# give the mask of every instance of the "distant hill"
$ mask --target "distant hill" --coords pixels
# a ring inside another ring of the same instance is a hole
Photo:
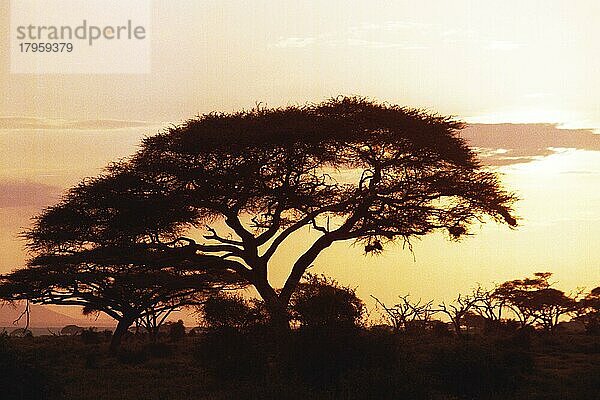
[[[62,327],[68,325],[93,326],[103,326],[112,325],[111,320],[104,318],[98,320],[90,319],[83,316],[77,318],[55,311],[49,307],[38,305],[30,305],[30,327]],[[25,317],[16,325],[12,324],[24,310],[22,305],[15,307],[9,305],[5,305],[0,308],[0,327],[23,327],[25,324]],[[70,314],[74,313],[70,310],[66,310]]]

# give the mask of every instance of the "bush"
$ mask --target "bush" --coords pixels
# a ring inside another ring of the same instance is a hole
[[[173,323],[169,325],[169,338],[173,341],[178,341],[182,340],[185,336],[185,328],[184,324],[182,320],[179,320],[175,323]]]
[[[335,280],[329,279],[322,275],[315,275],[307,273],[292,296],[290,303],[291,317],[302,326],[311,327],[336,326],[341,328],[356,327],[361,326],[365,311],[365,305],[356,295],[354,289],[339,285]]]
[[[264,309],[262,302],[255,300],[248,300],[237,294],[232,294],[220,293],[207,299],[205,303],[200,308],[204,324],[211,329],[218,329],[228,328],[236,330],[244,330],[249,329],[261,324],[265,323],[268,318]]]

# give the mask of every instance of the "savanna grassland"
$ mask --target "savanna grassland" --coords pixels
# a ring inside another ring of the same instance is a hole
[[[73,337],[1,338],[0,376],[3,398],[8,399],[261,399],[373,399],[594,399],[600,388],[600,341],[597,336],[559,332],[553,334],[525,331],[494,337],[475,335],[458,338],[441,332],[393,334],[380,328],[349,330],[296,329],[286,340],[271,341],[263,330],[242,333],[229,329],[220,329],[174,340],[164,336],[155,343],[131,335],[117,354],[108,354],[108,339],[99,333]]]

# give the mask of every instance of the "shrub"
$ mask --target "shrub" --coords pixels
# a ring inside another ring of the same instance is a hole
[[[173,323],[169,325],[169,338],[173,341],[178,341],[182,340],[185,336],[185,328],[184,324],[182,320],[179,320],[175,323]]]
[[[207,299],[200,309],[203,321],[206,326],[211,329],[216,329],[229,328],[237,330],[245,330],[256,326],[265,323],[267,318],[262,302],[255,300],[248,300],[237,294],[232,294],[220,293]]]
[[[364,303],[355,295],[355,290],[338,284],[335,280],[329,279],[324,276],[307,273],[304,278],[304,282],[300,283],[297,289],[292,296],[290,303],[291,317],[302,326],[311,327],[336,326],[342,328],[357,327],[361,325],[365,312]]]

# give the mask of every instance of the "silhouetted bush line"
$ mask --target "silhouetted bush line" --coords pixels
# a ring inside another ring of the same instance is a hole
[[[399,334],[376,327],[371,328],[299,327],[281,339],[267,334],[270,330],[260,325],[251,329],[211,328],[172,342],[166,334],[155,344],[143,336],[131,336],[116,356],[109,355],[105,350],[109,343],[104,337],[99,344],[86,343],[75,337],[4,338],[8,347],[2,347],[0,364],[13,368],[9,384],[27,381],[26,390],[37,390],[40,395],[24,398],[65,399],[188,399],[241,398],[377,399],[593,399],[597,395],[600,354],[598,340],[589,334],[557,332],[553,335],[528,329],[494,337],[476,334],[460,337],[453,335],[436,335],[433,331]]]

